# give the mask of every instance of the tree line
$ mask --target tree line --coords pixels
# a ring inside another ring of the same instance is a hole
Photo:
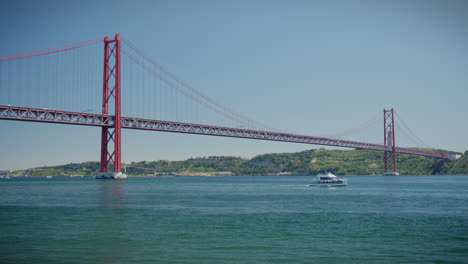
[[[368,150],[339,150],[314,149],[293,153],[276,153],[259,155],[250,159],[228,156],[218,156],[193,158],[182,161],[170,161],[166,160],[133,162],[122,167],[126,167],[127,175],[168,175],[186,172],[207,172],[228,171],[235,175],[269,175],[273,174],[312,175],[322,172],[328,171],[338,175],[378,175],[383,173],[383,152]],[[399,174],[416,175],[441,174],[468,174],[468,164],[467,151],[459,160],[440,160],[426,157],[403,154],[398,154],[397,158]],[[81,163],[73,163],[59,166],[43,167],[26,170],[15,171],[11,174],[24,177],[26,172],[33,176],[62,175],[75,175],[92,176],[99,172],[99,162],[85,162]]]

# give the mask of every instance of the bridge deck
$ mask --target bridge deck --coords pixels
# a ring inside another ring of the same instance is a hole
[[[121,122],[122,128],[131,129],[149,130],[169,132],[241,138],[300,143],[308,144],[333,146],[360,149],[364,149],[384,151],[392,151],[392,147],[384,145],[320,137],[290,134],[286,133],[226,127],[213,126],[198,124],[176,122],[128,117],[122,117]],[[107,127],[112,127],[115,121],[115,116],[80,112],[75,112],[46,109],[4,105],[0,105],[0,119],[22,121],[56,123],[76,125]],[[397,147],[395,152],[446,159],[448,155],[443,153],[413,148],[407,148]]]

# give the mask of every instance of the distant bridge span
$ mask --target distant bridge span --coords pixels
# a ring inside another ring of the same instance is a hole
[[[128,117],[121,117],[120,123],[122,128],[127,129],[147,130],[202,135],[229,137],[262,140],[288,142],[341,147],[349,148],[375,150],[389,152],[393,151],[392,145],[385,145],[353,141],[329,138],[325,137],[318,137],[267,131],[256,130],[187,123]],[[21,121],[53,123],[102,127],[114,127],[115,123],[115,116],[109,115],[46,109],[4,105],[0,105],[0,119]],[[395,152],[444,159],[450,158],[447,154],[443,153],[413,148],[396,147]]]

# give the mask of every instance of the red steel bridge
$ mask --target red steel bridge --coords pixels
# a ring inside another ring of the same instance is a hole
[[[403,153],[445,159],[449,158],[448,154],[419,148],[397,147],[395,139],[395,121],[393,109],[383,111],[384,129],[384,144],[378,144],[346,140],[329,137],[322,137],[293,134],[270,128],[262,123],[254,121],[220,104],[179,79],[160,65],[151,60],[140,50],[118,34],[112,39],[107,37],[49,49],[4,55],[0,55],[0,119],[101,127],[101,175],[105,177],[121,177],[121,129],[133,129],[216,136],[287,142],[384,151],[384,164],[385,172],[391,170],[397,173],[397,153]],[[132,67],[122,68],[122,54],[132,63]],[[103,55],[94,48],[99,42],[104,44]],[[176,102],[162,108],[162,101],[170,99]],[[205,112],[209,112],[210,120],[201,122],[201,116],[206,116]],[[219,118],[230,123],[226,125],[215,124]],[[126,73],[127,83],[123,84],[122,76]],[[85,56],[77,50],[87,50]],[[100,87],[102,82],[102,88],[94,89],[97,83]]]

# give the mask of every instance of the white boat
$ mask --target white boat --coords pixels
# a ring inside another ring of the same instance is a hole
[[[338,177],[335,175],[329,172],[325,173],[327,174],[319,174],[313,179],[313,183],[308,185],[311,186],[319,186],[330,187],[335,186],[339,187],[340,186],[346,186],[347,184],[347,179],[341,178],[343,177]]]
[[[397,172],[386,172],[382,175],[385,176],[398,176],[401,175]]]

